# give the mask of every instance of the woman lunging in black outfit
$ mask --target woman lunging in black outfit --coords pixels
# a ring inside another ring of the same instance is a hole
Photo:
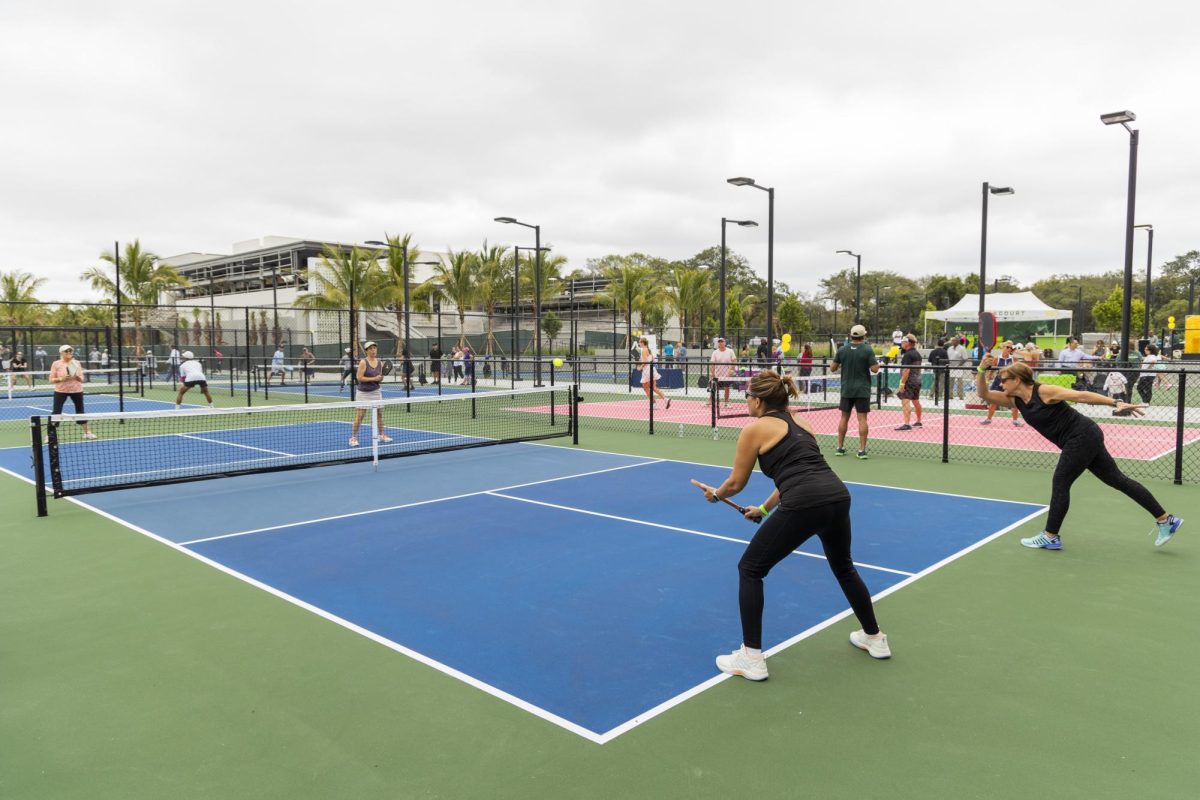
[[[814,535],[820,538],[828,563],[863,629],[850,634],[851,644],[882,660],[891,656],[887,640],[876,623],[870,594],[854,566],[851,554],[850,495],[845,485],[830,469],[821,454],[810,424],[787,413],[788,399],[799,395],[791,376],[782,377],[772,371],[764,371],[752,378],[746,398],[749,415],[755,418],[739,435],[732,473],[719,487],[702,487],[710,503],[733,496],[744,488],[757,459],[763,473],[774,480],[776,488],[761,505],[747,510],[747,519],[766,518],[739,562],[739,601],[744,646],[715,660],[720,671],[754,680],[766,680],[768,673],[762,650],[763,577],[778,563]]]
[[[1025,547],[1058,550],[1062,547],[1059,532],[1069,507],[1071,485],[1087,469],[1103,482],[1127,495],[1156,518],[1156,546],[1163,546],[1175,533],[1184,520],[1167,513],[1145,487],[1123,474],[1105,447],[1103,432],[1095,422],[1078,412],[1065,401],[1113,407],[1117,412],[1141,416],[1144,406],[1123,402],[1101,394],[1035,382],[1027,364],[1010,364],[999,371],[1000,391],[988,391],[984,372],[993,366],[994,358],[986,356],[978,369],[977,390],[987,403],[1016,408],[1030,426],[1062,450],[1052,481],[1052,492],[1047,523],[1044,531],[1036,536],[1020,539]]]

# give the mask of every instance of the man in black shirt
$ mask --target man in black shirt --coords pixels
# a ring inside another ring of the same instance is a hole
[[[949,360],[945,339],[938,339],[936,347],[930,352],[929,359],[931,365],[935,367],[943,367],[948,364]],[[942,395],[943,383],[946,378],[946,372],[934,369],[931,396],[935,405],[939,404]]]
[[[902,340],[901,373],[897,397],[901,400],[904,423],[894,430],[907,431],[922,428],[922,409],[920,401],[922,358],[917,348],[917,340],[914,334],[909,334]],[[910,426],[909,421],[915,407],[916,419]]]
[[[440,347],[440,343],[435,341],[429,351],[431,377],[436,385],[441,385],[441,365],[443,353]]]

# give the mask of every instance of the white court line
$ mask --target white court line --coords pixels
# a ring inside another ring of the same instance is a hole
[[[370,631],[190,550],[187,542],[175,543],[73,497],[67,497],[69,501],[198,560],[223,572],[398,652],[538,717],[597,744],[604,744],[731,677],[725,674],[717,675],[671,698],[602,734],[597,734],[572,722]],[[873,596],[873,601],[877,601],[977,549],[1045,512],[1047,508],[1043,506],[1025,517],[905,579]],[[796,635],[765,652],[765,656],[772,656],[851,615],[852,611],[847,609]],[[623,466],[492,490],[498,491],[663,462],[668,459],[655,459]],[[3,472],[31,484],[31,479],[1,468]],[[368,511],[328,518],[333,519],[375,512]],[[294,523],[280,528],[306,523]]]
[[[254,451],[268,453],[281,456],[290,457],[298,457],[297,454],[252,446],[233,442],[229,442],[216,439],[211,439],[194,434],[171,434],[178,437],[233,447],[242,448]]]
[[[570,475],[557,477],[490,489],[378,508],[254,529],[181,542],[182,546],[273,531],[313,524],[385,512],[418,506],[449,501],[559,481],[649,465],[663,462],[665,459],[655,459],[635,463]]]
[[[619,516],[510,495],[500,493],[501,490],[494,490],[486,494],[506,499],[618,521],[653,527],[736,543],[740,545],[749,544],[746,540],[680,527],[638,519]],[[853,562],[855,566],[910,577],[915,573],[858,562]],[[790,554],[826,561],[826,556],[795,550]]]

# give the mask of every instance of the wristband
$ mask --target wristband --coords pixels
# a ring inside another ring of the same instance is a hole
[[[764,519],[769,516],[770,512],[766,508],[764,503],[758,507]]]
[[[981,366],[977,369],[978,374],[982,374],[981,375],[985,373],[985,368]]]

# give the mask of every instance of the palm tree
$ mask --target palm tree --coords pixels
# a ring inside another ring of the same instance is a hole
[[[357,313],[364,308],[379,308],[386,305],[391,296],[391,288],[371,251],[355,247],[347,250],[337,245],[330,244],[325,247],[317,269],[306,275],[310,288],[317,289],[294,300],[294,307],[340,312],[349,308],[351,341],[357,341]],[[352,308],[350,300],[352,294],[354,300]]]
[[[518,287],[519,297],[528,296],[532,306],[539,297],[544,305],[548,297],[557,294],[562,281],[561,272],[568,262],[564,255],[543,253],[539,272],[536,258],[536,253],[524,257]],[[529,346],[535,346],[532,339]],[[539,309],[535,309],[536,315]]]
[[[596,295],[597,301],[617,308],[625,320],[627,332],[626,349],[630,346],[632,337],[632,315],[635,310],[641,310],[646,302],[657,290],[653,283],[653,273],[650,267],[626,264],[610,266],[604,270],[605,277],[609,278],[609,285],[605,292]]]
[[[494,316],[497,305],[502,301],[508,299],[511,282],[511,262],[505,258],[506,248],[490,246],[485,239],[482,246],[476,257],[478,261],[477,300],[483,307],[486,317],[485,355],[491,355],[496,345],[494,334]]]
[[[43,277],[36,277],[30,273],[20,270],[9,272],[0,271],[0,300],[6,303],[4,316],[5,324],[26,326],[32,324],[37,316],[37,307],[33,305],[24,305],[38,302],[34,293],[47,279]]]
[[[476,300],[479,290],[478,281],[479,261],[478,254],[463,250],[456,253],[450,248],[445,256],[440,257],[440,263],[434,267],[434,276],[425,283],[438,286],[440,293],[455,304],[460,325],[460,346],[465,343],[465,313]]]
[[[710,274],[705,270],[697,268],[679,267],[672,274],[672,283],[666,290],[668,301],[679,316],[684,340],[687,340],[688,323],[700,315],[705,307],[712,308],[716,303],[716,291],[713,286]]]
[[[411,284],[411,264],[421,259],[421,251],[419,247],[412,244],[412,233],[407,233],[403,237],[385,235],[385,240],[389,246],[386,258],[382,268],[384,279],[388,285],[391,298],[388,304],[395,310],[397,330],[401,332],[405,331],[404,320],[405,280],[406,274],[405,263],[406,259],[408,266],[407,276]],[[401,354],[399,348],[408,346],[408,341],[400,343],[398,335],[397,355]],[[412,302],[411,289],[408,300]]]
[[[115,267],[120,276],[121,289],[119,301],[123,304],[130,304],[133,318],[135,354],[141,355],[142,345],[142,324],[145,313],[145,307],[157,305],[162,293],[171,289],[191,286],[190,282],[171,267],[158,263],[158,256],[141,248],[139,239],[125,246],[124,256],[118,257],[111,253],[101,253],[100,258]],[[90,267],[81,274],[81,278],[107,299],[114,302],[118,301],[116,281],[106,267]]]

